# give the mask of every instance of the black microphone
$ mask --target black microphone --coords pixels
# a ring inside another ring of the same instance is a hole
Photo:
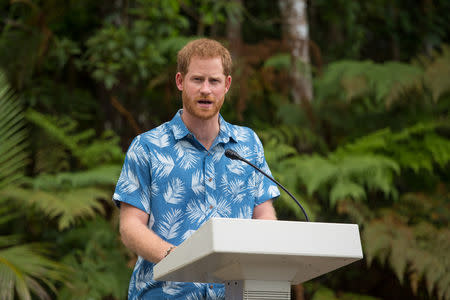
[[[309,222],[309,219],[306,212],[302,206],[292,194],[283,186],[277,181],[259,168],[247,160],[242,157],[236,152],[234,150],[228,149],[225,152],[225,156],[233,160],[239,160],[244,162],[248,164],[264,175],[269,179],[272,181],[285,191],[296,203],[300,208],[305,216],[307,222]]]

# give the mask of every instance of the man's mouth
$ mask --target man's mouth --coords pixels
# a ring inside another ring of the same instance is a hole
[[[199,102],[197,103],[202,104],[212,104],[212,101],[206,99],[202,99],[197,101]]]

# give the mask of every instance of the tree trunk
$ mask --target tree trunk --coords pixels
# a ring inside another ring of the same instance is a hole
[[[289,46],[292,62],[290,71],[293,85],[292,91],[293,101],[298,104],[302,103],[304,101],[311,101],[313,98],[312,79],[309,52],[309,42],[306,0],[280,0],[279,3],[284,22],[284,36]]]
[[[243,113],[246,107],[246,101],[248,93],[248,88],[244,81],[246,80],[247,74],[247,64],[243,61],[242,50],[242,36],[241,32],[242,14],[242,9],[243,5],[242,0],[231,0],[235,7],[236,8],[227,12],[227,38],[229,42],[229,49],[232,55],[234,68],[233,75],[233,79],[235,88],[233,90],[237,91],[236,96],[237,100],[236,111],[237,117],[239,121],[243,121]]]
[[[237,58],[240,56],[242,41],[241,29],[242,15],[242,0],[230,0],[236,7],[240,8],[227,12],[227,37],[230,44],[229,48],[232,55],[233,55],[233,59]]]

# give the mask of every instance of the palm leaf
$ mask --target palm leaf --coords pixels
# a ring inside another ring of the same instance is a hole
[[[63,280],[67,270],[61,265],[47,258],[48,254],[42,244],[28,244],[24,245],[17,245],[1,249],[0,252],[0,299],[14,299],[14,288],[19,299],[31,299],[31,292],[36,295],[39,299],[50,299],[49,295],[42,286],[43,281],[54,290],[56,290],[50,280]],[[10,237],[2,236],[0,239],[5,244]]]
[[[0,189],[1,189],[20,180],[23,176],[22,171],[27,162],[27,153],[25,152],[26,146],[27,133],[25,129],[25,123],[22,105],[8,85],[5,75],[0,71]]]

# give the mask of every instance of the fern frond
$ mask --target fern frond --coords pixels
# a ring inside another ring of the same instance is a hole
[[[333,206],[337,201],[348,197],[356,199],[364,199],[366,196],[365,188],[369,188],[375,190],[379,189],[384,192],[387,196],[396,196],[395,189],[392,184],[393,174],[398,173],[399,168],[395,161],[383,156],[367,154],[366,155],[349,153],[345,154],[341,153],[336,154],[332,153],[327,159],[316,155],[312,156],[305,156],[295,162],[295,166],[299,171],[301,180],[305,185],[310,195],[320,189],[330,187],[330,202]]]
[[[362,236],[364,250],[368,265],[370,266],[375,258],[379,261],[381,265],[385,265],[389,256],[390,246],[392,242],[392,239],[390,235],[385,232],[389,229],[381,222],[374,222],[364,229]]]
[[[401,283],[403,283],[404,278],[407,274],[411,280],[411,289],[416,292],[420,280],[424,279],[426,283],[428,294],[432,295],[435,290],[439,300],[444,298],[448,288],[445,284],[449,281],[448,275],[450,270],[450,259],[447,254],[450,253],[450,230],[447,228],[438,229],[428,222],[422,222],[416,225],[407,225],[408,219],[398,215],[398,208],[386,209],[382,214],[382,217],[366,223],[362,234],[364,245],[364,249],[369,266],[375,258],[384,264],[388,264],[392,269]]]
[[[296,149],[284,140],[291,138],[281,135],[275,135],[271,132],[267,131],[268,132],[262,133],[263,137],[265,152],[266,160],[271,162],[271,164],[275,164],[281,162],[285,158],[297,154]],[[272,151],[273,149],[277,149],[276,151]]]
[[[86,187],[93,186],[111,186],[115,185],[120,174],[121,169],[121,165],[102,165],[102,166],[84,171],[74,172],[63,172],[52,175],[41,175],[35,178],[28,180],[28,184],[32,186],[33,189],[37,189],[49,191],[50,190],[55,190]]]
[[[74,122],[70,122],[69,124],[65,124],[56,120],[50,118],[34,110],[30,109],[26,113],[26,118],[31,122],[37,125],[42,128],[46,132],[60,142],[71,151],[75,151],[77,148],[77,141],[69,136],[68,133],[73,131],[74,127],[76,126]]]
[[[348,197],[357,200],[366,198],[366,194],[364,189],[362,186],[350,181],[343,179],[342,180],[338,179],[331,189],[330,194],[330,204],[333,208],[339,200],[344,199]]]
[[[442,52],[434,55],[433,59],[426,64],[426,70],[424,76],[425,85],[431,90],[433,100],[436,102],[441,98],[441,96],[450,92],[450,46],[444,45],[442,48]]]
[[[335,180],[338,168],[334,163],[318,155],[313,155],[309,156],[304,156],[294,160],[293,158],[291,161],[292,163],[298,171],[300,178],[305,185],[307,190],[307,194],[311,195],[321,187],[330,181]]]
[[[424,142],[426,150],[428,150],[432,155],[433,161],[443,168],[447,165],[450,160],[450,140],[436,134],[427,134],[425,138]]]
[[[74,132],[78,125],[72,120],[59,120],[42,114],[29,108],[26,114],[26,118],[31,122],[43,129],[49,136],[53,138],[64,147],[70,151],[80,163],[83,167],[94,167],[106,163],[111,163],[118,162],[123,160],[123,154],[118,144],[119,139],[112,131],[106,131],[98,138],[94,139],[95,133],[92,129],[85,130],[79,133]]]
[[[338,214],[347,214],[354,222],[358,224],[363,225],[367,222],[375,217],[375,212],[368,207],[368,206],[361,202],[354,201],[350,199],[345,199],[338,202],[337,209]]]
[[[318,82],[317,94],[319,99],[335,98],[344,92],[343,97],[348,101],[365,96],[370,96],[373,92],[376,102],[383,104],[392,102],[392,100],[401,90],[417,84],[423,73],[422,69],[416,66],[397,62],[390,62],[383,64],[377,64],[370,61],[344,61],[346,60],[330,64],[324,76]]]
[[[294,147],[300,151],[310,150],[313,148],[322,149],[326,149],[325,143],[322,138],[318,136],[310,130],[306,128],[297,127],[288,125],[282,125],[275,127],[266,129],[262,131],[258,131],[258,135],[265,144],[269,141],[273,140],[280,145],[286,145],[292,147]],[[298,116],[294,116],[294,118],[298,118]],[[285,115],[283,113],[283,118]]]
[[[354,142],[343,145],[336,150],[336,154],[343,155],[346,153],[362,153],[373,152],[387,155],[397,162],[402,168],[409,168],[417,172],[421,169],[432,170],[435,164],[444,167],[450,160],[450,140],[446,137],[436,133],[440,130],[447,130],[450,124],[446,121],[435,121],[426,123],[419,123],[395,133],[388,129],[380,130],[356,140]]]
[[[41,190],[26,189],[17,187],[4,190],[0,192],[1,197],[14,199],[30,206],[34,207],[45,214],[50,220],[54,218],[58,220],[58,226],[59,230],[63,230],[73,224],[78,220],[94,217],[100,214],[104,213],[104,208],[99,199],[107,199],[111,196],[110,191],[104,189],[89,187],[74,189],[70,189],[63,191],[56,191],[48,192]]]
[[[282,182],[295,197],[301,202],[311,219],[314,219],[314,214],[307,202],[302,199],[304,197],[297,191],[301,190],[298,187],[301,172],[293,166],[293,162],[295,162],[298,157],[298,152],[292,145],[297,139],[301,139],[303,134],[301,130],[296,130],[295,128],[291,130],[288,127],[282,126],[277,129],[268,129],[258,133],[264,144],[266,160],[271,167],[271,170],[273,177]],[[279,200],[276,204],[277,208],[289,211],[300,220],[304,220],[304,215],[292,199],[282,192]]]

